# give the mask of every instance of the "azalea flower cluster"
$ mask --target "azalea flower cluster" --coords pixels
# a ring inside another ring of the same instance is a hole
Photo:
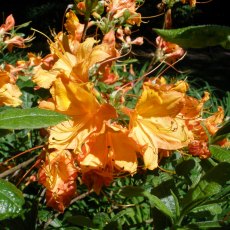
[[[128,106],[126,101],[128,93],[141,79],[133,81],[125,81],[113,68],[116,64],[116,60],[122,56],[124,52],[134,44],[140,45],[144,42],[142,37],[131,39],[131,25],[139,26],[141,22],[141,15],[136,13],[137,7],[135,1],[104,1],[106,16],[99,15],[96,9],[86,1],[78,3],[77,10],[86,15],[89,8],[95,19],[84,24],[80,23],[74,11],[70,10],[66,15],[65,32],[61,32],[56,35],[54,42],[49,41],[51,53],[45,57],[47,65],[40,65],[33,78],[38,87],[49,89],[51,96],[48,100],[40,100],[39,107],[56,111],[68,115],[70,119],[50,128],[45,162],[39,171],[39,181],[47,188],[46,199],[48,205],[62,212],[76,194],[76,179],[79,175],[83,183],[99,194],[103,186],[109,186],[115,177],[125,174],[133,175],[138,172],[138,168],[153,170],[157,168],[161,158],[169,156],[173,151],[177,150],[203,158],[209,157],[210,153],[208,149],[208,135],[213,135],[218,129],[218,125],[222,123],[224,116],[224,110],[220,107],[216,113],[206,119],[202,118],[204,103],[210,98],[207,91],[201,100],[186,95],[189,87],[185,81],[168,82],[164,77],[143,78],[142,85],[137,101],[133,106]],[[161,55],[158,60],[174,61],[184,55],[183,49],[158,37],[156,43]],[[101,40],[86,36],[85,30],[94,26],[100,29],[103,35]],[[106,85],[117,85],[112,92],[101,92],[98,86],[100,82]]]
[[[25,36],[21,33],[18,33],[17,30],[28,25],[28,23],[15,27],[15,21],[13,15],[11,14],[6,18],[5,23],[0,26],[0,52],[7,48],[8,50],[8,51],[12,52],[13,48],[13,47],[24,48],[26,47],[26,43],[30,42],[32,41],[34,37],[32,36],[25,38],[22,37]]]
[[[183,80],[169,82],[164,76],[154,76],[146,78],[147,74],[137,77],[130,66],[130,73],[134,78],[125,78],[122,72],[117,71],[117,61],[128,55],[133,45],[140,45],[144,42],[142,37],[133,38],[131,31],[133,26],[141,26],[141,14],[137,13],[138,7],[135,0],[121,0],[89,1],[77,1],[76,7],[66,13],[65,31],[54,34],[54,42],[49,38],[50,53],[43,58],[30,53],[28,62],[18,62],[18,68],[25,69],[33,66],[33,81],[36,85],[35,89],[43,88],[49,90],[50,98],[39,100],[39,108],[53,110],[69,116],[69,120],[60,123],[48,129],[49,135],[47,145],[43,152],[45,156],[44,162],[40,167],[38,174],[38,181],[46,187],[46,197],[47,205],[61,212],[68,206],[76,194],[77,178],[81,178],[81,182],[99,194],[103,186],[109,186],[116,176],[137,174],[139,169],[152,170],[157,168],[161,159],[169,156],[175,151],[179,151],[183,154],[189,154],[203,158],[209,157],[208,140],[218,129],[224,118],[223,108],[219,107],[218,111],[205,119],[204,103],[209,99],[209,93],[205,92],[203,98],[197,99],[188,95],[189,86],[187,82]],[[166,42],[159,36],[156,40],[156,53],[158,62],[166,61],[168,63],[174,62],[183,56],[185,52],[178,45]],[[133,89],[138,86],[140,88],[137,93],[133,95]],[[86,33],[92,34],[93,27],[96,31],[91,37]],[[80,17],[84,17],[86,19],[81,23]],[[124,73],[128,65],[124,64]],[[99,85],[104,85],[103,91]],[[0,82],[4,78],[0,76]],[[129,103],[131,98],[133,103]],[[223,141],[221,145],[227,143]]]
[[[16,107],[22,104],[20,97],[22,94],[16,84],[16,82],[18,78],[18,74],[22,69],[26,69],[23,67],[24,68],[19,68],[20,62],[19,60],[16,67],[8,63],[1,63],[0,66],[0,106],[11,106]],[[6,19],[4,25],[3,23],[0,27],[0,54],[4,54],[3,53],[6,48],[8,52],[12,52],[13,47],[24,48],[26,47],[26,43],[32,41],[34,37],[23,38],[23,34],[19,33],[17,33],[17,29],[18,29],[27,25],[22,25],[15,29],[15,21],[12,15],[9,15]]]

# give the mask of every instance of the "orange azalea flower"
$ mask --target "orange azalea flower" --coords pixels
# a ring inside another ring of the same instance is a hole
[[[10,53],[11,52],[12,52],[13,47],[24,48],[26,48],[26,45],[25,44],[32,41],[35,38],[32,36],[25,38],[22,37],[18,35],[15,36],[11,37],[7,37],[4,39],[4,43],[5,43]]]
[[[7,43],[8,50],[11,52],[14,46],[21,48],[25,48],[26,47],[25,44],[25,39],[23,39],[23,38],[19,36],[15,36],[11,38],[7,38],[4,42],[5,42],[6,45]]]
[[[145,164],[147,168],[152,169],[156,168],[158,163],[158,148],[165,150],[175,150],[187,146],[192,136],[191,132],[189,132],[185,124],[185,121],[178,116],[184,105],[184,100],[185,92],[181,92],[182,89],[186,89],[186,83],[181,81],[180,84],[158,85],[153,85],[145,82],[143,91],[134,110],[130,112],[130,129],[131,134],[140,145],[145,146],[142,153],[144,158]]]
[[[71,35],[71,40],[77,41],[80,42],[81,40],[82,35],[84,28],[84,24],[79,23],[79,20],[75,13],[71,10],[66,14],[66,17],[67,19],[65,24],[64,25],[69,35],[70,37]]]
[[[99,80],[107,84],[112,84],[116,82],[119,78],[119,77],[115,72],[114,74],[111,70],[111,67],[107,66],[104,68],[103,77]]]
[[[14,25],[15,25],[15,21],[12,14],[10,15],[6,18],[5,24],[2,24],[0,27],[0,36],[2,36],[6,32],[12,29],[13,29]]]
[[[192,119],[200,117],[203,109],[204,103],[209,100],[209,94],[208,92],[204,92],[204,95],[202,99],[201,100],[195,99],[197,98],[191,97],[186,95],[185,100],[185,105],[182,111],[181,110],[181,114],[183,114],[183,117],[187,119]]]
[[[95,42],[97,41],[92,38],[87,38],[84,42],[80,44],[76,54],[77,63],[73,68],[73,72],[77,75],[77,79],[79,79],[83,82],[85,82],[89,81],[89,72],[90,68],[94,65],[112,57],[111,54],[111,50],[110,46],[105,43],[98,45],[94,46]]]
[[[207,130],[209,133],[209,135],[214,135],[217,130],[219,129],[219,125],[223,122],[224,116],[224,111],[222,107],[218,107],[218,111],[211,116],[207,118],[202,118],[203,108],[204,103],[209,99],[209,93],[207,92],[206,91],[204,97],[200,100],[190,97],[186,97],[186,102],[185,106],[181,112],[182,117],[186,120],[186,126],[187,126],[189,130],[191,130],[194,136],[195,140],[204,141],[204,142],[208,142],[208,137]]]
[[[208,146],[207,142],[202,141],[198,140],[193,140],[193,142],[192,140],[190,144],[189,142],[188,149],[189,153],[194,156],[197,156],[202,159],[205,159],[211,156],[211,154],[208,148]]]
[[[89,83],[80,84],[69,80],[65,78],[57,78],[53,85],[51,89],[52,98],[48,101],[42,101],[39,107],[49,109],[53,109],[64,114],[71,116],[73,118],[69,121],[63,122],[55,126],[50,129],[50,138],[49,140],[50,148],[55,148],[60,149],[69,148],[71,149],[80,148],[81,144],[88,135],[93,132],[100,130],[103,124],[103,122],[108,120],[117,116],[115,109],[111,105],[107,104],[101,104],[98,102],[94,93],[93,84]]]
[[[180,58],[185,54],[185,51],[179,45],[169,42],[165,41],[164,39],[159,36],[156,39],[157,50],[156,51],[156,55],[159,61],[165,61],[171,63],[173,63]]]
[[[211,116],[206,119],[205,119],[204,123],[210,134],[212,135],[216,133],[217,130],[218,132],[219,126],[223,121],[224,119],[224,110],[220,105],[218,108],[218,111]]]
[[[75,166],[73,155],[69,151],[65,150],[66,151],[60,151],[56,150],[56,151],[50,153],[46,158],[44,165],[40,169],[38,173],[39,179],[39,183],[43,184],[47,189],[46,193],[46,197],[47,205],[61,212],[64,212],[65,207],[69,205],[71,200],[74,196],[76,192],[76,184],[75,180],[77,176],[77,170]]]
[[[0,106],[6,105],[7,106],[11,106],[15,107],[21,105],[22,103],[20,97],[22,94],[19,89],[17,85],[11,82],[11,79],[8,72],[5,71],[0,69]]]
[[[108,168],[107,169],[99,170],[95,170],[91,168],[91,170],[87,171],[84,172],[82,176],[82,180],[85,185],[90,189],[93,189],[95,193],[99,194],[103,186],[109,186],[113,179],[112,170]]]
[[[57,55],[59,59],[53,66],[51,70],[47,71],[43,69],[41,69],[37,72],[33,78],[33,81],[41,87],[48,88],[50,87],[57,77],[58,75],[63,74],[68,78],[74,81],[81,82],[89,82],[89,71],[94,65],[103,61],[111,57],[110,52],[110,47],[106,44],[102,44],[94,46],[97,41],[92,38],[87,38],[83,43],[79,43],[79,45],[75,55],[68,52],[58,50],[55,44],[51,44],[51,50],[53,50],[55,55]]]
[[[99,80],[104,82],[108,84],[112,84],[118,80],[118,75],[114,73],[111,72],[111,66],[113,62],[114,61],[106,61],[105,64],[101,64],[99,71],[102,72],[102,78],[100,79]],[[116,48],[115,49],[116,43],[115,33],[112,29],[111,31],[104,35],[102,43],[108,45],[109,48],[108,53],[112,56],[110,57],[117,57],[117,59],[120,55],[120,54]]]
[[[98,194],[103,185],[108,185],[108,181],[110,183],[113,177],[113,173],[126,172],[133,174],[137,171],[137,153],[140,149],[136,142],[129,136],[129,132],[127,129],[117,125],[110,125],[106,123],[103,130],[99,133],[92,134],[87,140],[84,144],[82,148],[83,154],[83,159],[80,155],[79,162],[80,166],[82,170],[84,180],[86,184],[89,183],[90,187],[93,187]],[[90,183],[86,180],[89,176],[90,174]],[[98,181],[101,181],[98,186]],[[84,177],[85,173],[87,176]]]
[[[111,57],[119,57],[120,55],[120,54],[116,48],[114,47],[116,47],[116,43],[115,32],[114,30],[110,30],[107,34],[104,35],[102,42],[102,44],[104,44],[108,46],[108,53],[109,53]]]
[[[122,29],[121,27],[117,29],[116,33],[116,37],[123,42],[126,47],[130,47],[132,45],[142,45],[144,42],[143,37],[138,37],[133,40],[131,39],[130,35],[127,35],[126,33],[127,29],[125,28],[126,29]]]
[[[116,18],[115,19],[120,17],[123,16],[124,12],[127,11],[130,13],[130,17],[128,18],[127,23],[132,24],[132,25],[136,24],[139,26],[141,22],[141,14],[137,13],[136,12],[137,8],[136,7],[136,1],[134,0],[106,0],[107,12],[109,12],[112,18]]]

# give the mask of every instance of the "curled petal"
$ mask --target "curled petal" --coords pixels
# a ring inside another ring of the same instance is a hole
[[[12,14],[10,14],[6,19],[5,24],[2,24],[0,28],[0,34],[2,30],[5,32],[9,31],[10,30],[14,27],[15,23],[15,22],[14,18]]]
[[[205,122],[204,121],[206,127],[212,136],[219,128],[219,125],[223,122],[224,118],[224,112],[223,108],[219,106],[218,109],[218,111],[211,116],[206,119]]]

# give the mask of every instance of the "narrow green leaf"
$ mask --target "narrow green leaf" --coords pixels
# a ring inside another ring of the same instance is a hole
[[[171,189],[170,191],[172,195],[174,200],[175,206],[176,217],[178,218],[180,215],[180,208],[179,201],[177,197],[173,191]]]
[[[156,208],[167,216],[171,219],[172,222],[173,218],[173,214],[167,207],[158,197],[153,195],[146,191],[144,192],[144,196],[148,198],[149,201],[151,206]]]
[[[230,164],[226,162],[221,162],[206,173],[195,187],[189,190],[189,191],[183,199],[182,202],[183,207],[188,210],[193,208],[195,203],[201,201],[214,195],[220,192],[222,188],[227,182],[230,178]]]
[[[221,206],[217,203],[209,204],[211,203],[204,205],[203,205],[196,207],[192,210],[192,213],[196,213],[207,212],[207,211],[212,215],[214,215],[221,214],[222,210]]]
[[[229,162],[230,164],[230,149],[219,147],[221,146],[212,145],[208,147],[210,148],[209,149],[212,155],[212,158],[221,162]]]
[[[36,108],[18,109],[20,108],[11,108],[13,109],[8,109],[1,112],[0,113],[0,129],[34,129],[52,126],[57,124],[63,121],[68,119],[68,117],[67,116],[53,111]]]
[[[31,22],[31,21],[27,22],[26,22],[20,25],[15,26],[15,31],[16,31],[22,28],[27,27],[28,27]]]
[[[210,46],[215,46],[220,45],[227,49],[230,49],[230,27],[217,25],[202,25],[198,26],[192,26],[176,29],[153,29],[156,33],[166,40],[170,42],[175,43],[179,45],[184,48],[202,48]]]
[[[22,192],[16,188],[16,186],[6,180],[0,179],[0,220],[3,220],[9,218],[13,218],[21,214],[22,212],[22,207],[25,201],[24,200]]]

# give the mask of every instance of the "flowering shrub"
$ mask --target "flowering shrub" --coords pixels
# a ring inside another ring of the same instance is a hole
[[[149,200],[150,208],[154,207],[169,219],[168,226],[179,227],[188,224],[197,226],[199,219],[188,216],[198,212],[199,206],[204,211],[209,202],[218,206],[218,201],[208,200],[209,196],[216,196],[223,189],[223,200],[229,194],[226,182],[229,178],[229,125],[223,107],[219,105],[215,111],[208,110],[206,103],[211,100],[211,92],[205,91],[202,97],[197,98],[189,94],[190,86],[186,79],[172,79],[164,73],[171,68],[186,55],[186,48],[195,48],[203,45],[196,36],[197,27],[171,29],[172,21],[170,9],[176,1],[165,2],[165,20],[163,29],[155,29],[156,37],[150,42],[155,43],[154,55],[147,68],[140,73],[135,67],[135,59],[131,58],[134,47],[144,44],[144,37],[135,37],[134,29],[142,26],[142,16],[138,11],[143,2],[132,0],[90,1],[78,1],[69,8],[65,16],[64,30],[53,34],[54,38],[48,38],[50,53],[45,56],[29,53],[26,60],[19,60],[14,64],[2,63],[0,70],[0,104],[2,108],[0,115],[0,128],[9,134],[2,138],[2,146],[9,136],[12,142],[12,133],[8,133],[13,128],[18,136],[22,135],[21,130],[36,129],[27,131],[30,138],[30,147],[26,143],[21,154],[36,150],[35,163],[25,172],[21,179],[10,177],[12,173],[18,174],[20,170],[31,163],[30,158],[23,164],[16,161],[15,165],[6,164],[18,156],[14,156],[2,163],[0,176],[9,178],[11,182],[21,185],[23,190],[35,183],[46,190],[37,199],[38,204],[45,194],[45,202],[47,206],[61,213],[69,208],[75,212],[80,208],[71,208],[74,201],[81,199],[81,192],[87,187],[86,195],[95,192],[98,198],[106,193],[107,189],[118,186],[124,177],[132,183],[120,187],[120,196],[135,197],[142,197],[142,200],[131,201],[135,207],[145,199]],[[0,47],[2,52],[7,48],[11,53],[13,46],[24,48],[26,42],[31,41],[32,37],[25,39],[14,30],[14,19],[11,14],[0,28]],[[1,211],[1,220],[16,216],[22,213],[23,198],[19,191],[8,182],[1,179],[0,188],[6,187],[17,204],[17,198],[20,204],[10,210]],[[172,170],[176,175],[177,185],[171,186],[167,198],[173,200],[174,207],[161,197],[154,195],[154,189],[168,181],[161,177]],[[78,223],[77,225],[101,229],[114,224],[130,226],[127,221],[119,222],[111,216],[106,223],[91,223],[88,218],[88,224]],[[213,40],[211,45],[221,45],[228,49],[229,27],[223,28]],[[220,31],[218,26],[210,26],[198,28],[203,37],[209,38],[209,31]],[[153,182],[152,189],[139,186],[147,175]],[[185,189],[178,181],[181,176],[190,181]],[[207,173],[201,178],[200,174],[207,172],[201,165],[204,159],[208,160]],[[151,214],[147,213],[148,218],[134,223],[139,224],[144,228]],[[180,1],[195,7],[197,1]],[[158,226],[153,213],[153,219],[149,222],[151,226]],[[40,216],[37,227],[44,224],[45,218]],[[225,223],[223,213],[221,222],[215,220],[215,225]],[[130,213],[127,218],[133,216],[134,209],[129,208]],[[52,217],[47,222],[44,227],[51,225]],[[192,170],[198,178],[192,178]],[[138,181],[135,188],[133,178]],[[162,168],[167,168],[161,172],[155,173]],[[224,205],[229,206],[229,202],[223,201]],[[10,110],[8,106],[19,107]],[[115,199],[116,194],[109,195]],[[190,35],[193,42],[188,41]]]

